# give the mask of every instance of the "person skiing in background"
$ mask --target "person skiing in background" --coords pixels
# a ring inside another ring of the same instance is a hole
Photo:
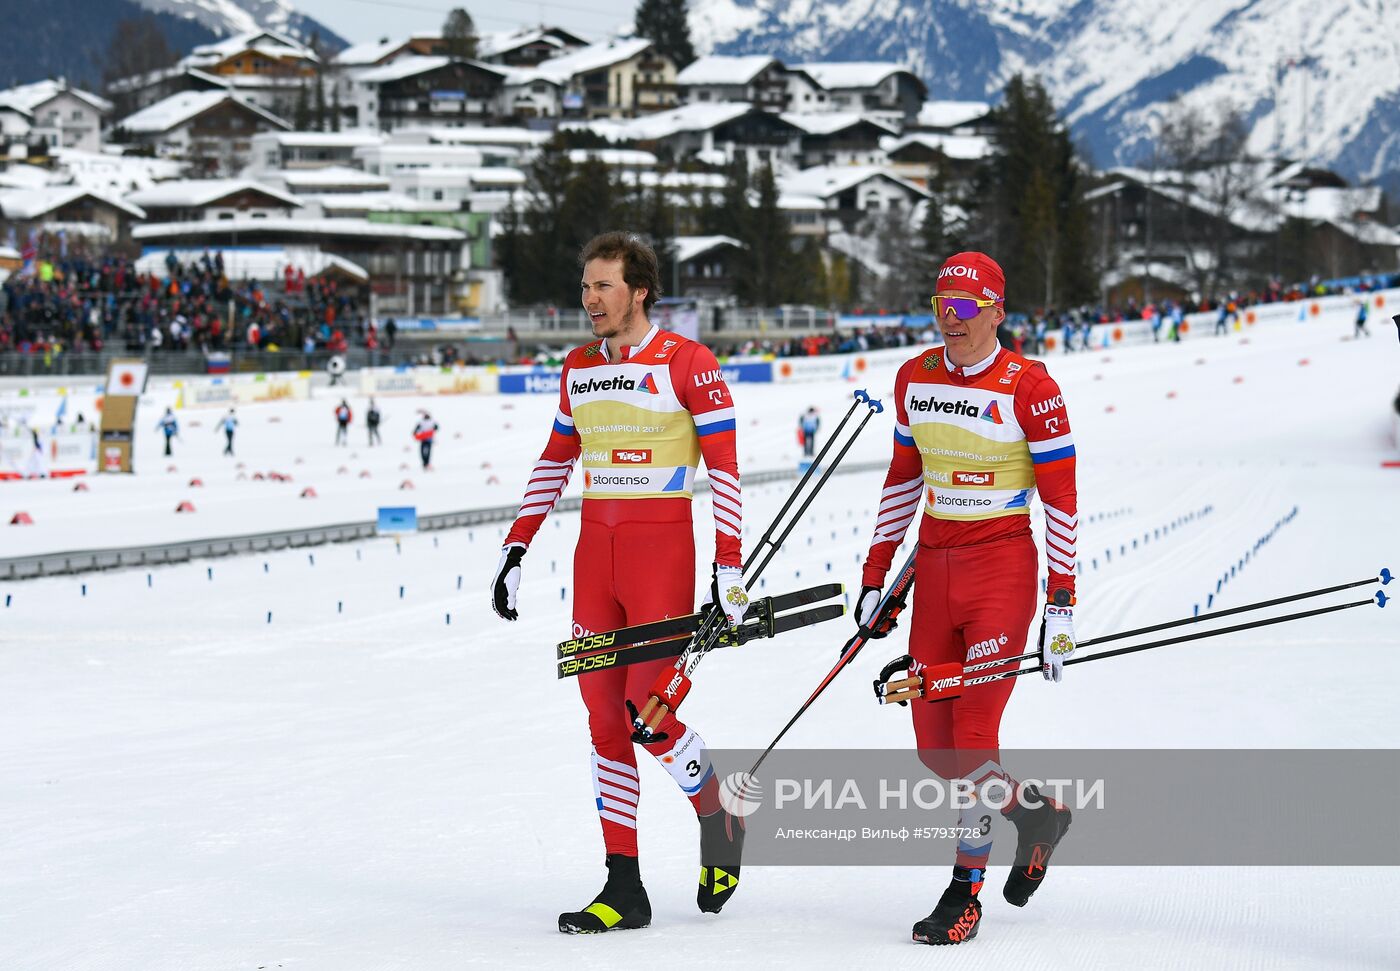
[[[582,458],[584,485],[580,532],[574,560],[573,634],[577,637],[690,613],[694,605],[695,547],[691,516],[692,484],[702,457],[712,486],[715,548],[708,603],[717,603],[730,624],[739,624],[748,605],[741,574],[742,513],[733,400],[714,354],[705,346],[652,324],[648,315],[660,292],[656,253],[636,235],[612,231],[594,238],[580,252],[582,302],[597,340],[569,351],[562,368],[559,405],[547,444],[530,477],[519,513],[506,539],[491,587],[493,610],[506,620],[516,620],[522,557],[567,483],[575,462]],[[652,913],[638,865],[637,816],[640,787],[635,744],[657,759],[691,802],[700,822],[701,870],[697,904],[704,912],[719,912],[738,886],[742,824],[720,806],[718,784],[703,737],[668,711],[649,740],[633,732],[631,702],[646,697],[672,658],[583,673],[577,680],[588,713],[594,789],[609,873],[603,888],[584,910],[559,915],[561,933],[590,933],[648,926]]]
[[[420,456],[423,470],[429,470],[434,437],[439,427],[426,411],[422,411],[420,418],[413,431],[413,437],[419,444]]]
[[[859,627],[871,627],[894,553],[914,518],[920,519],[909,645],[913,677],[930,665],[1014,658],[1023,653],[1025,635],[1036,613],[1041,613],[1042,670],[1046,679],[1057,682],[1075,644],[1073,625],[1077,524],[1075,449],[1062,393],[1043,365],[999,347],[995,335],[1004,313],[1005,277],[999,265],[985,253],[963,252],[950,257],[939,271],[933,304],[946,342],[907,361],[896,374],[894,446],[854,616]],[[1043,878],[1050,854],[1069,826],[1070,814],[1031,786],[1019,787],[1000,765],[999,722],[1017,679],[1005,679],[968,688],[961,697],[947,703],[910,702],[920,760],[943,779],[971,781],[981,795],[989,783],[1013,793],[1000,812],[1019,832],[1015,864],[1002,893],[1014,906],[1024,906]],[[958,827],[978,834],[959,839],[951,882],[929,916],[913,925],[914,942],[955,945],[976,936],[982,912],[979,896],[991,847],[995,810],[978,799],[964,811]],[[1039,490],[1046,516],[1047,603],[1037,610],[1037,554],[1030,527],[1030,498]],[[1014,669],[1014,662],[987,673]]]
[[[226,443],[223,454],[227,456],[234,456],[234,437],[238,422],[234,409],[230,408],[228,412],[216,426],[216,434],[221,429],[226,436]]]
[[[171,407],[167,407],[163,415],[156,426],[159,431],[163,432],[165,448],[164,455],[168,457],[172,455],[172,440],[179,434],[178,422]]]
[[[810,459],[814,456],[817,433],[820,427],[820,419],[819,414],[815,406],[811,406],[800,416],[798,424],[799,440],[803,448],[804,458]]]
[[[335,446],[348,446],[348,428],[353,415],[347,400],[343,398],[334,411],[337,424],[335,440]]]
[[[1171,325],[1168,339],[1173,342],[1180,342],[1181,338],[1181,326],[1184,319],[1184,311],[1180,302],[1173,302],[1171,309]]]
[[[1369,312],[1368,300],[1364,297],[1362,297],[1357,300],[1358,306],[1357,315],[1355,319],[1353,338],[1358,338],[1363,335],[1369,338],[1370,333],[1366,325]]]
[[[379,428],[381,420],[381,414],[373,397],[371,396],[366,414],[366,421],[368,433],[369,447],[381,443]]]

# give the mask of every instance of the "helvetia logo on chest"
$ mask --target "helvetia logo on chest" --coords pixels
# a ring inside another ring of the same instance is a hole
[[[977,405],[964,399],[956,402],[944,401],[932,397],[925,399],[911,398],[907,409],[912,412],[927,412],[974,417],[996,424],[1003,424],[997,401],[992,401],[983,409],[979,409]]]
[[[619,375],[605,379],[589,378],[583,381],[573,380],[570,385],[570,394],[579,395],[611,391],[639,391],[652,395],[660,394],[652,372],[648,372],[638,381]]]

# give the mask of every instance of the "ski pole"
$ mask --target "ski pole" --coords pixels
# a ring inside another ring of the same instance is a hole
[[[826,479],[841,461],[846,451],[859,435],[870,418],[884,409],[880,400],[872,400],[865,389],[858,389],[853,394],[854,400],[848,411],[830,435],[825,445],[812,461],[785,502],[755,546],[755,551],[762,550],[765,545],[769,546],[766,557],[748,571],[745,580],[745,588],[750,589],[815,495],[822,488]],[[831,467],[825,471],[811,492],[806,502],[794,515],[791,523],[776,541],[769,539],[814,473],[818,471],[828,451],[834,446],[846,424],[861,404],[867,405],[867,414],[835,459]]]
[[[1180,635],[1162,640],[1115,649],[1084,657],[1074,657],[1064,662],[1066,666],[1100,660],[1225,634],[1260,628],[1373,604],[1383,607],[1390,598],[1379,590],[1376,595],[1368,599],[1313,609],[1213,630]],[[960,696],[961,689],[1041,671],[1039,664],[1031,666],[968,679],[960,676],[973,671],[1032,658],[1039,660],[1039,653],[993,662],[986,662],[966,668],[955,663],[930,666],[926,670],[932,680],[939,682],[946,680],[954,682],[939,689],[939,696],[926,699],[935,702],[952,700]],[[912,663],[912,659],[906,655],[893,661],[881,673],[883,677],[875,682],[875,692],[881,704],[921,696],[920,677],[884,683],[901,664]],[[896,696],[886,691],[900,692]]]
[[[914,581],[915,565],[918,550],[917,545],[883,598],[870,628],[862,628],[848,640],[838,661],[760,755],[746,775],[746,780],[751,778],[789,730],[812,705],[842,670],[850,664],[876,631],[888,632],[905,607]]]
[[[1096,637],[1079,643],[1076,648],[1086,648],[1126,638],[1192,624],[1250,611],[1297,601],[1366,585],[1378,581],[1384,586],[1394,578],[1388,568],[1382,568],[1375,577],[1308,591],[1287,596],[1196,616]],[[1018,656],[978,663],[964,667],[964,675],[1028,659],[1039,659],[1039,652],[1029,652]],[[1381,591],[1377,591],[1381,607],[1389,598]],[[1227,628],[1233,630],[1246,628]]]
[[[1197,623],[1213,619],[1315,597],[1370,584],[1377,581],[1386,586],[1393,578],[1389,569],[1382,568],[1375,577],[1313,590],[1200,615],[1098,637],[1080,643],[1078,647],[1088,647],[1134,636]]]
[[[881,401],[870,397],[864,389],[854,392],[855,401],[823,449],[804,474],[759,541],[759,546],[768,545],[767,553],[745,574],[745,589],[751,589],[787,537],[833,473],[871,418],[884,410]],[[668,711],[675,711],[690,689],[690,676],[725,628],[726,617],[717,603],[677,659],[671,672],[663,671],[650,690],[648,698],[640,713],[629,699],[626,703],[635,729],[634,740],[653,741],[655,730]],[[839,433],[859,404],[865,404],[867,412],[812,488],[803,496],[791,518],[778,534],[775,541],[772,537],[810,479],[819,462],[836,442]]]

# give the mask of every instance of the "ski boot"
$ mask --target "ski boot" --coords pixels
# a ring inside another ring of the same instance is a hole
[[[558,924],[560,932],[571,934],[589,934],[615,930],[645,928],[651,923],[651,911],[650,904],[639,874],[638,858],[619,854],[609,854],[605,860],[609,873],[604,887],[590,905],[579,912],[560,914]]]
[[[1071,814],[1069,810],[1040,793],[1034,785],[1026,785],[1024,793],[1032,799],[1040,801],[1041,805],[1035,808],[1018,805],[1005,815],[1015,824],[1018,834],[1018,841],[1013,868],[1003,889],[1003,897],[1014,906],[1023,907],[1038,888],[1045,875],[1052,854],[1070,826]]]
[[[742,819],[721,808],[710,814],[699,816],[701,835],[701,865],[697,902],[700,911],[707,913],[718,913],[737,889],[745,830]]]
[[[931,914],[913,926],[912,935],[913,942],[934,945],[962,944],[976,936],[982,911],[978,895],[982,886],[982,871],[955,866],[953,878]]]

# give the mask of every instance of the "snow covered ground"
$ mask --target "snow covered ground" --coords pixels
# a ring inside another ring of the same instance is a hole
[[[981,935],[967,946],[933,951],[908,944],[909,925],[929,911],[947,880],[945,868],[745,868],[741,890],[719,918],[695,911],[696,824],[666,774],[642,756],[641,863],[656,915],[651,929],[588,939],[558,935],[556,913],[585,905],[600,885],[602,852],[592,800],[584,711],[572,681],[555,681],[550,645],[566,636],[576,514],[556,515],[525,559],[519,624],[498,622],[484,595],[503,528],[487,527],[175,566],[0,584],[0,768],[0,967],[59,969],[590,967],[782,965],[1355,968],[1400,967],[1400,932],[1391,916],[1400,881],[1396,868],[1059,868],[1025,911],[999,899],[1004,870],[992,871]],[[1048,363],[1065,390],[1080,457],[1081,638],[1203,610],[1220,577],[1296,506],[1298,512],[1215,597],[1217,608],[1400,568],[1396,456],[1388,412],[1400,375],[1400,351],[1385,333],[1353,343],[1348,313],[1303,325],[1272,325],[1222,339],[1061,356]],[[242,408],[237,459],[223,459],[212,412],[187,411],[171,473],[152,429],[161,409],[142,406],[135,477],[93,477],[85,494],[68,481],[0,483],[0,515],[29,510],[36,525],[0,528],[0,556],[371,518],[380,503],[440,511],[516,502],[555,406],[549,397],[385,399],[384,447],[366,449],[359,397],[353,448],[332,447],[334,398],[323,388],[313,402]],[[1061,686],[1023,678],[1003,721],[1004,746],[1399,748],[1400,622],[1391,610],[1363,609],[1072,669]],[[842,621],[706,660],[685,713],[714,749],[763,747],[830,666],[850,627]],[[882,475],[838,476],[767,573],[768,592],[827,578],[856,584]],[[785,747],[901,747],[911,743],[906,714],[870,703],[869,678],[902,644],[899,634],[863,655],[789,735]],[[815,403],[831,426],[846,408],[851,385],[737,386],[742,469],[794,464],[796,414]],[[434,472],[422,473],[407,448],[415,407],[428,407],[443,427]],[[754,540],[791,487],[785,483],[747,488],[744,511]],[[892,419],[875,419],[851,459],[885,458]],[[292,475],[291,483],[239,480],[237,464]],[[1158,540],[1130,545],[1173,519],[1212,510]],[[697,535],[709,545],[709,504],[697,499]],[[871,392],[888,393],[893,370],[873,374]],[[1280,800],[1311,798],[1280,783]]]

